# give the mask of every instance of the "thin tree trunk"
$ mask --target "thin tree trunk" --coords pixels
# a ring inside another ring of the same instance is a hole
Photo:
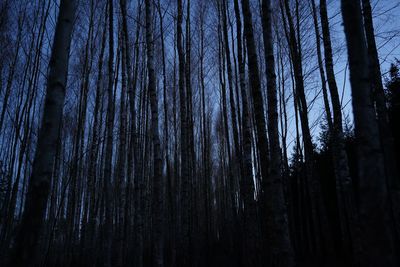
[[[227,66],[226,65],[228,80],[229,93],[231,120],[233,132],[234,149],[232,153],[232,158],[235,160],[233,161],[235,168],[238,168],[239,172],[237,173],[241,173],[240,168],[240,162],[241,160],[239,155],[240,151],[239,144],[238,130],[236,114],[236,110],[234,98],[233,77],[232,73],[231,60],[231,56],[228,37],[227,8],[228,2],[224,0],[222,4],[222,9],[221,11],[222,15],[222,19],[223,39],[225,51],[226,58],[226,62]],[[237,183],[235,182],[233,186]]]
[[[340,246],[343,247],[342,253],[349,253],[351,246],[351,241],[352,237],[350,236],[353,232],[353,222],[354,218],[353,209],[352,182],[350,177],[347,156],[345,149],[343,133],[343,123],[342,118],[341,105],[333,67],[333,59],[329,25],[326,3],[326,0],[320,0],[320,13],[323,37],[326,73],[332,102],[333,114],[333,124],[330,130],[333,156],[334,170],[336,178],[336,191],[339,208],[339,216],[341,232],[341,237],[343,244]]]
[[[151,115],[151,129],[153,148],[153,157],[154,171],[152,179],[153,179],[152,204],[152,231],[153,235],[152,239],[153,245],[153,259],[154,261],[153,266],[157,266],[161,267],[164,266],[163,245],[163,222],[164,212],[163,205],[164,201],[163,190],[164,185],[161,167],[162,167],[160,143],[158,124],[158,104],[155,73],[154,66],[153,34],[152,32],[153,8],[150,0],[145,0],[146,20],[147,70],[148,68],[148,87],[150,99]]]
[[[0,133],[2,130],[5,114],[8,107],[8,103],[14,78],[19,56],[19,52],[21,47],[22,27],[23,22],[24,24],[25,16],[25,12],[23,15],[19,13],[18,26],[17,36],[16,43],[16,50],[11,64],[10,64],[8,76],[6,86],[5,93],[2,105],[2,107],[0,115]]]
[[[315,2],[315,0],[311,0],[312,12],[315,32],[316,40],[317,58],[318,62],[318,66],[320,74],[321,82],[321,87],[323,95],[323,100],[326,114],[326,118],[328,125],[330,133],[331,132],[333,128],[332,117],[329,103],[329,99],[327,89],[326,82],[327,84],[323,62],[321,48],[320,33],[317,14]]]
[[[104,245],[105,253],[104,258],[106,266],[111,266],[111,254],[112,244],[111,244],[113,228],[112,221],[112,202],[111,189],[113,150],[114,113],[115,111],[114,95],[113,91],[114,83],[114,34],[113,27],[114,29],[113,11],[113,0],[108,0],[109,23],[108,27],[109,33],[109,43],[108,66],[108,82],[107,89],[108,99],[106,121],[106,137],[104,171],[104,186],[103,188],[104,192],[105,214],[105,236]]]
[[[305,92],[302,61],[301,48],[299,36],[298,33],[296,38],[296,32],[292,17],[288,0],[281,0],[281,11],[285,10],[289,28],[289,30],[286,34],[290,50],[290,55],[293,66],[294,78],[296,93],[295,99],[299,112],[303,143],[304,143],[304,160],[306,169],[305,184],[304,190],[305,194],[305,199],[310,208],[309,226],[312,233],[309,237],[311,241],[310,247],[310,251],[319,257],[315,260],[320,261],[324,247],[323,242],[328,239],[323,240],[322,234],[329,235],[328,232],[323,231],[321,227],[326,227],[326,224],[321,222],[325,221],[324,209],[321,196],[320,182],[315,172],[314,151],[309,125],[308,114],[308,107]],[[283,15],[285,31],[287,31],[286,26],[286,20]],[[299,17],[297,23],[297,28],[301,27],[299,26]]]
[[[187,111],[185,87],[185,62],[182,44],[182,19],[183,15],[182,0],[178,0],[177,5],[177,40],[176,38],[179,63],[178,71],[179,77],[178,85],[179,89],[180,109],[181,135],[180,141],[181,159],[181,175],[180,175],[182,191],[181,198],[182,203],[181,210],[181,242],[180,246],[182,266],[188,266],[189,264],[190,243],[189,214],[189,189],[190,185],[189,180],[188,159],[187,142],[188,144],[187,131],[187,119],[186,115]]]

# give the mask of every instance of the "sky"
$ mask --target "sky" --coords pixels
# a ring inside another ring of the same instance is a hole
[[[400,0],[372,0],[375,31],[381,65],[382,73],[385,74],[396,57],[400,59]],[[302,39],[304,51],[304,71],[306,79],[305,84],[309,104],[309,117],[313,141],[317,144],[320,128],[320,124],[324,115],[324,111],[319,74],[317,68],[315,40],[315,35],[311,17],[302,20],[302,31],[304,35]],[[334,55],[334,66],[337,82],[342,98],[343,114],[352,118],[351,92],[349,81],[349,74],[347,66],[347,54],[340,9],[340,0],[328,0],[328,11]],[[205,49],[208,56],[209,69],[205,69],[206,75],[206,85],[209,89],[209,105],[215,114],[218,110],[219,98],[217,61],[215,55],[217,51],[216,45],[217,41],[215,34],[206,36],[206,45]],[[167,20],[164,24],[166,39],[167,59],[170,69],[172,64],[174,41],[174,24]],[[288,104],[289,133],[286,148],[290,155],[296,133],[293,106],[290,98]],[[205,24],[206,29],[216,28],[213,0],[192,0],[192,6],[202,2],[208,7]],[[175,0],[164,0],[163,5],[169,9],[165,11],[165,16],[175,16]],[[257,4],[259,0],[253,0],[253,17],[256,27],[260,26]],[[129,23],[134,23],[136,0],[132,0],[130,14]],[[55,7],[48,21],[49,29],[54,29],[56,11]],[[197,38],[197,30],[196,21],[192,21],[193,38]],[[51,44],[52,32],[47,32],[45,42]],[[50,54],[50,45],[45,45],[45,58]],[[230,19],[234,18],[232,1],[230,1]],[[193,41],[193,53],[197,55],[197,41]],[[308,7],[304,14],[307,18],[307,12],[312,12]],[[76,29],[76,31],[82,30],[82,35],[86,34],[86,30]],[[156,32],[155,37],[157,42],[159,36]],[[191,15],[195,17],[195,9]],[[160,81],[159,89],[163,87]],[[302,0],[302,4],[309,0]],[[157,57],[159,61],[161,57]]]
[[[387,74],[390,64],[394,62],[396,58],[400,59],[400,0],[372,0],[373,16],[377,44],[382,74]],[[349,72],[347,62],[347,54],[345,38],[340,9],[340,0],[328,0],[328,13],[331,29],[331,34],[334,55],[334,69],[339,90],[339,94],[342,98],[342,104],[344,116],[352,120],[351,89],[349,79]],[[322,92],[316,101],[309,111],[309,115],[310,125],[314,142],[316,142],[320,131],[320,124],[324,114],[324,109],[322,96]],[[312,86],[313,79],[320,80],[318,71],[314,71],[308,78],[306,84],[309,103],[320,90],[320,85]],[[288,137],[288,151],[291,152],[294,138],[295,137],[294,118],[292,115],[292,119],[288,128],[291,133]],[[316,53],[313,60],[306,61],[305,68],[305,73],[307,69],[307,64],[310,64],[309,68],[316,68]],[[313,36],[315,42],[315,36],[310,35],[311,41]]]

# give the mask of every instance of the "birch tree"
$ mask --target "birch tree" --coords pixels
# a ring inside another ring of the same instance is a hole
[[[54,37],[47,81],[46,95],[41,126],[38,139],[31,176],[29,180],[27,198],[24,208],[24,212],[12,256],[10,260],[11,265],[18,266],[28,265],[34,258],[36,246],[41,232],[50,188],[52,169],[56,150],[58,135],[61,119],[63,112],[63,105],[67,83],[68,65],[71,39],[76,7],[76,1],[66,1],[62,0],[60,5]]]

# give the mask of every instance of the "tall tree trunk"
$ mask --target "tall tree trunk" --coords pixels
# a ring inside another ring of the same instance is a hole
[[[233,232],[234,221],[234,217],[236,213],[235,204],[235,198],[233,162],[232,159],[229,125],[228,111],[226,90],[225,67],[225,54],[222,36],[221,24],[218,22],[218,68],[220,87],[221,94],[220,95],[220,101],[221,125],[224,135],[221,136],[222,142],[226,147],[222,148],[223,153],[222,157],[224,158],[222,161],[227,170],[226,176],[224,176],[226,183],[227,199],[224,204],[225,214],[224,220],[226,220],[227,227],[224,228],[224,236],[228,252],[234,246],[231,232]],[[220,21],[222,11],[220,5],[218,5],[218,14]]]
[[[203,234],[203,245],[202,249],[205,256],[204,263],[208,265],[210,264],[211,229],[210,224],[210,200],[210,196],[209,192],[210,184],[210,172],[208,164],[208,155],[207,150],[209,145],[207,135],[207,128],[206,105],[204,65],[205,51],[205,46],[204,42],[205,36],[204,26],[205,22],[205,6],[203,3],[200,7],[200,64],[199,77],[200,81],[201,113],[201,143],[202,167],[203,190],[202,195],[204,203],[203,206]]]
[[[169,126],[168,119],[169,121],[168,112],[167,89],[167,84],[166,61],[165,52],[164,35],[163,18],[161,10],[161,4],[160,0],[159,0],[158,5],[158,12],[160,23],[161,40],[162,58],[162,62],[163,84],[163,98],[164,120],[164,142],[166,173],[166,182],[171,185],[171,180],[169,153]]]
[[[267,188],[267,184],[269,177],[269,166],[270,168],[268,141],[264,113],[264,103],[261,90],[261,85],[259,73],[259,69],[252,22],[252,16],[248,0],[242,0],[242,6],[244,26],[244,35],[246,43],[248,62],[248,71],[250,87],[250,93],[252,105],[252,108],[254,115],[256,150],[254,151],[259,157],[259,166],[261,170],[261,193],[262,207],[265,208],[266,201],[265,200],[266,194],[270,191]],[[250,148],[246,149],[244,148],[244,157],[251,157],[247,154],[250,150]],[[253,196],[247,193],[244,198],[252,198],[248,201],[253,201]],[[245,139],[247,139],[244,133],[244,146],[245,148]],[[245,129],[248,125],[244,126],[244,132],[249,131]],[[262,214],[269,216],[263,210]],[[267,217],[261,216],[264,220]],[[257,218],[252,218],[252,220],[257,220]],[[245,112],[244,106],[242,111]],[[245,95],[241,97],[244,99]],[[249,160],[248,158],[245,162]]]
[[[329,239],[321,236],[324,235],[329,236],[329,231],[323,231],[321,227],[326,227],[326,221],[325,212],[322,201],[320,182],[315,172],[314,151],[311,134],[309,126],[308,111],[308,107],[305,92],[303,69],[303,64],[301,52],[301,43],[299,31],[300,24],[299,23],[300,18],[297,19],[297,36],[288,0],[281,0],[281,11],[285,10],[287,22],[282,13],[284,21],[284,25],[288,41],[291,60],[293,65],[293,69],[295,86],[295,98],[296,104],[299,110],[301,130],[304,147],[304,161],[306,169],[306,173],[304,183],[304,199],[307,203],[307,207],[311,207],[307,215],[310,230],[313,233],[308,237],[311,241],[309,250],[317,257],[316,261],[321,260],[322,252],[324,248],[323,242]],[[289,28],[287,33],[286,22]],[[299,4],[296,1],[296,6]]]
[[[368,68],[369,64],[368,52],[364,32],[360,1],[358,0],[342,0],[341,3],[344,26],[347,43],[350,72],[350,79],[352,90],[352,100],[354,113],[355,131],[357,142],[357,146],[359,185],[359,197],[358,201],[359,211],[359,233],[361,240],[359,260],[361,266],[397,266],[395,258],[393,243],[393,236],[391,218],[389,215],[389,202],[385,175],[384,158],[379,140],[379,126],[376,120],[375,112],[372,100],[373,96],[370,73]]]
[[[39,237],[43,223],[51,181],[54,159],[56,151],[58,134],[62,116],[67,78],[69,55],[73,23],[77,3],[73,0],[69,1],[62,0],[60,4],[59,14],[57,20],[50,62],[42,122],[38,137],[38,141],[35,154],[32,171],[28,187],[27,200],[25,204],[23,216],[16,240],[16,244],[11,256],[10,262],[12,266],[25,266],[31,264],[34,260],[35,250]]]
[[[104,53],[106,44],[107,22],[107,16],[108,12],[105,12],[105,16],[102,35],[98,65],[98,72],[96,84],[96,91],[94,111],[93,117],[92,134],[91,142],[90,143],[89,160],[87,184],[89,197],[89,209],[87,233],[87,237],[86,246],[88,246],[88,255],[92,254],[91,251],[94,251],[95,231],[97,214],[96,205],[96,188],[98,173],[96,170],[101,143],[100,142],[101,122],[101,108],[103,101],[104,90],[101,85],[103,81],[103,73]]]
[[[268,259],[270,266],[293,266],[293,253],[289,233],[288,221],[286,207],[284,202],[282,174],[281,171],[281,155],[279,143],[278,122],[277,99],[275,64],[272,30],[272,23],[271,4],[270,0],[262,0],[262,21],[266,70],[267,84],[268,116],[268,129],[270,153],[270,171],[265,188],[266,192],[264,192],[266,196],[265,200],[267,219],[267,234],[269,239],[267,247],[269,251]]]
[[[351,234],[353,234],[353,222],[354,218],[353,209],[353,201],[352,182],[350,177],[347,156],[345,149],[343,133],[343,123],[342,118],[341,105],[333,67],[333,58],[329,24],[327,11],[326,0],[320,0],[320,13],[323,37],[325,60],[326,73],[332,102],[333,114],[333,126],[331,129],[331,142],[333,155],[334,170],[336,178],[336,191],[339,208],[339,215],[342,244],[342,249],[341,253],[349,253],[351,248]]]
[[[180,231],[181,235],[181,242],[180,246],[182,266],[186,266],[190,265],[189,258],[190,249],[189,216],[189,189],[190,185],[189,181],[188,156],[188,149],[187,142],[188,144],[187,131],[187,119],[186,115],[187,111],[185,85],[185,62],[184,53],[182,45],[182,19],[183,15],[182,0],[178,0],[177,7],[177,39],[176,37],[179,64],[178,71],[179,78],[178,85],[179,89],[180,109],[181,135],[180,141],[181,159],[181,173],[180,177],[181,181],[181,227]]]
[[[113,138],[115,110],[114,95],[113,89],[114,87],[114,39],[113,0],[108,0],[109,23],[108,28],[109,32],[109,43],[108,66],[108,80],[107,91],[108,99],[106,121],[106,135],[104,171],[104,193],[105,215],[105,235],[104,240],[105,256],[105,266],[111,266],[111,257],[112,243],[111,245],[113,227],[112,212],[112,203],[111,188],[113,151]]]
[[[22,27],[23,22],[24,24],[25,17],[25,13],[23,14],[19,14],[18,25],[16,44],[14,45],[16,45],[15,49],[16,49],[14,56],[9,68],[9,71],[6,84],[5,92],[3,100],[2,107],[0,115],[0,131],[1,133],[4,121],[5,114],[8,107],[8,103],[11,91],[12,85],[14,81],[15,70],[16,70],[18,60],[19,56],[19,52],[21,47]]]
[[[252,21],[252,16],[248,0],[242,0],[242,6],[244,25],[244,34],[246,42],[248,61],[248,67],[251,97],[252,99],[256,130],[257,136],[256,141],[259,152],[261,164],[262,189],[265,190],[264,186],[268,176],[269,162],[268,156],[269,154],[268,141],[266,129],[266,124],[264,114],[264,103],[261,88],[260,75],[254,36]]]
[[[117,184],[115,190],[115,198],[118,222],[117,226],[118,230],[117,236],[119,251],[118,259],[121,266],[124,259],[124,253],[125,248],[128,244],[124,242],[124,225],[129,218],[124,216],[124,202],[122,197],[123,191],[129,184],[125,182],[127,174],[126,170],[127,136],[126,126],[128,121],[127,117],[126,100],[128,81],[127,76],[131,74],[127,72],[126,51],[126,44],[124,41],[123,31],[121,34],[120,40],[122,48],[120,52],[122,69],[121,74],[121,88],[120,97],[119,134],[118,155],[115,178]],[[125,194],[125,200],[126,202],[129,196]]]
[[[387,179],[387,183],[389,187],[391,200],[392,210],[396,224],[396,236],[397,242],[400,242],[400,185],[399,168],[396,164],[396,159],[394,151],[394,141],[389,121],[389,117],[386,103],[386,99],[382,81],[382,77],[375,36],[370,0],[362,0],[362,7],[365,31],[368,50],[369,64],[369,68],[371,80],[371,84],[375,106],[378,116],[378,122],[380,139],[384,157],[385,170]]]
[[[233,163],[235,168],[238,168],[239,172],[237,173],[241,173],[240,168],[240,159],[239,152],[240,154],[239,142],[237,121],[236,114],[236,107],[234,99],[233,76],[232,74],[231,57],[228,35],[227,11],[228,7],[227,6],[228,4],[226,0],[224,0],[221,5],[222,7],[221,14],[222,12],[222,24],[223,36],[224,48],[226,59],[226,64],[229,92],[231,122],[232,124],[233,133],[234,149],[232,153]],[[236,181],[232,181],[234,186],[236,185]]]
[[[324,69],[321,48],[320,33],[317,14],[315,2],[315,0],[311,0],[312,12],[315,32],[316,40],[317,58],[318,62],[318,66],[320,74],[321,82],[321,87],[323,95],[323,99],[326,115],[326,119],[328,124],[329,130],[331,133],[333,127],[331,111],[330,108],[328,92],[327,91],[325,71]]]
[[[152,200],[152,231],[153,235],[152,239],[153,245],[153,259],[154,261],[153,266],[157,266],[161,267],[164,266],[163,245],[163,205],[164,201],[163,194],[163,185],[164,187],[161,165],[162,164],[158,123],[158,104],[155,72],[154,68],[153,31],[152,27],[153,13],[153,9],[151,0],[145,0],[146,20],[146,34],[148,82],[148,87],[150,99],[151,117],[151,131],[153,147],[153,157],[154,171],[152,179],[153,183]]]
[[[196,168],[196,161],[194,137],[194,128],[193,105],[192,75],[192,68],[191,64],[192,52],[191,43],[192,45],[191,20],[191,0],[186,0],[185,43],[185,77],[186,99],[186,111],[187,133],[187,143],[189,182],[189,188],[188,186],[189,194],[188,198],[189,204],[189,225],[190,231],[189,232],[190,242],[189,247],[191,252],[190,256],[191,260],[195,262],[195,255],[196,249],[194,248],[196,235],[197,230],[196,227],[196,215],[197,217],[196,204],[197,175]]]

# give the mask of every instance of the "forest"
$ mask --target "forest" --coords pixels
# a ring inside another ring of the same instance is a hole
[[[225,267],[400,267],[400,2],[396,0],[0,0],[0,266],[50,266]]]

